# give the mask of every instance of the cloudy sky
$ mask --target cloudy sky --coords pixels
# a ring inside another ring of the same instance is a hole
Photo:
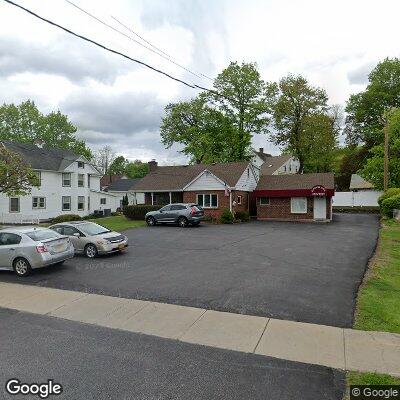
[[[398,21],[400,2],[396,0],[337,0],[333,1],[307,0],[117,0],[110,1],[72,0],[78,5],[132,38],[128,38],[92,19],[64,0],[14,0],[20,4],[70,29],[163,70],[180,79],[210,87],[211,81],[188,72],[136,43],[132,39],[149,46],[116,22],[115,18],[194,73],[214,78],[231,60],[256,62],[264,80],[273,81],[289,73],[303,74],[312,84],[324,87],[332,104],[344,104],[349,95],[364,89],[368,73],[376,63],[384,57],[400,57]],[[181,163],[185,161],[177,148],[166,150],[160,142],[159,128],[165,104],[194,97],[197,92],[130,61],[104,51],[69,35],[0,0],[0,102],[19,102],[32,98],[43,112],[59,109],[68,116],[78,128],[80,136],[94,149],[109,143],[116,152],[129,158],[148,160],[155,158],[162,163]],[[259,135],[254,138],[254,146],[264,148],[274,153],[280,151],[269,144],[267,135]]]

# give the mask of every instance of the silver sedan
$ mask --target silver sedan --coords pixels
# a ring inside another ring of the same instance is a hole
[[[28,226],[30,227],[13,227],[0,229],[0,269],[14,270],[17,275],[23,277],[29,275],[32,269],[39,268],[54,264],[61,264],[66,260],[74,257],[74,249],[70,239],[46,228]]]

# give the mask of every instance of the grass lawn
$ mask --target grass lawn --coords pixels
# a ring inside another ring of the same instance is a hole
[[[371,373],[347,372],[347,388],[345,398],[347,400],[350,398],[349,393],[349,386],[352,385],[400,385],[400,378],[397,378],[387,375]]]
[[[114,216],[92,219],[90,221],[97,223],[111,230],[120,232],[129,229],[133,228],[142,227],[146,225],[145,221],[136,221],[127,219],[124,215],[120,215],[118,216]]]
[[[363,284],[359,290],[354,328],[362,330],[387,331],[388,332],[400,333],[400,227],[400,223],[394,220],[383,220],[380,232],[377,250]]]

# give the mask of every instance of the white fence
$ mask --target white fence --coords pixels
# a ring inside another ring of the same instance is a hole
[[[377,191],[367,190],[369,191],[347,192],[335,192],[335,196],[333,198],[333,206],[342,207],[353,207],[362,206],[366,207],[371,206],[379,206],[377,201],[379,197],[382,193],[381,191]]]
[[[39,219],[37,215],[33,215],[6,213],[0,213],[0,224],[39,224]]]

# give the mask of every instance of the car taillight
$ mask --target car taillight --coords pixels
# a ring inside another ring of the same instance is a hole
[[[38,253],[43,253],[48,252],[47,248],[43,245],[40,245],[36,246],[36,249]]]
[[[195,215],[197,211],[195,207],[192,207],[191,210],[191,215],[194,216]]]

